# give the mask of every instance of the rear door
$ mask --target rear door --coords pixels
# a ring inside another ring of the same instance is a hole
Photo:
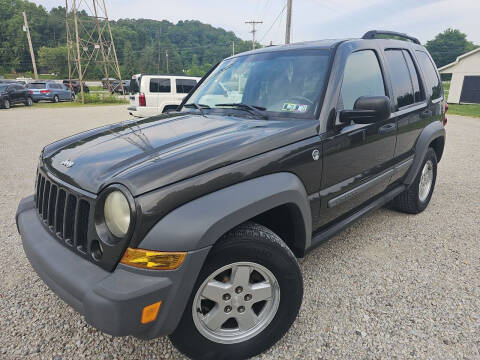
[[[177,78],[175,79],[176,85],[176,94],[177,94],[176,98],[181,102],[190,91],[196,86],[197,82],[196,80],[192,79],[187,79]]]
[[[464,79],[460,99],[460,103],[475,103],[480,104],[480,76],[465,76]]]
[[[162,77],[151,77],[149,84],[149,92],[145,93],[146,101],[146,106],[148,107],[149,115],[153,115],[162,113],[165,103],[171,102],[173,98],[172,87],[172,82],[170,78]]]
[[[395,173],[391,180],[392,182],[403,177],[408,170],[413,160],[414,148],[418,137],[420,133],[432,116],[432,112],[428,106],[426,101],[425,90],[421,78],[418,65],[411,51],[406,48],[386,48],[385,52],[386,64],[389,69],[391,76],[394,109],[392,113],[392,118],[396,121],[397,127],[397,142],[395,152],[395,163],[397,166]]]
[[[320,193],[321,205],[318,227],[325,226],[337,218],[346,214],[378,194],[385,190],[391,176],[388,168],[393,157],[395,146],[395,122],[390,119],[370,124],[340,124],[337,119],[335,126],[327,132],[323,148],[324,154],[324,164],[321,189]],[[343,71],[343,79],[336,107],[336,117],[341,110],[352,110],[357,99],[362,96],[389,96],[387,83],[381,55],[378,49],[360,46],[359,49],[349,54]]]

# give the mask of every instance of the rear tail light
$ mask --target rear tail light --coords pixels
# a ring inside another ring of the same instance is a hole
[[[146,105],[146,100],[145,95],[146,94],[143,93],[139,94],[139,106],[145,107]]]
[[[28,93],[33,94],[33,91],[31,90],[28,91],[30,92]]]
[[[447,114],[449,106],[447,102],[445,102],[444,109],[444,116],[443,123],[444,127],[446,125],[448,120],[447,119],[446,112]]]
[[[41,90],[40,93],[43,94],[49,94],[50,92],[50,90]]]

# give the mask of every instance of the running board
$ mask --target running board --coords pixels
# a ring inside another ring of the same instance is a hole
[[[401,193],[406,189],[406,185],[401,185],[393,189],[383,195],[359,210],[346,218],[330,226],[312,237],[311,246],[307,249],[307,253],[308,252],[315,248],[325,241],[332,237],[363,216],[372,211],[379,208],[387,203]]]

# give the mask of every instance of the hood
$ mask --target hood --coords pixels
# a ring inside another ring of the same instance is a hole
[[[287,120],[277,121],[254,120],[236,117],[209,115],[205,117],[193,114],[173,114],[133,121],[124,122],[95,129],[58,141],[45,147],[43,154],[43,165],[57,177],[75,186],[92,193],[98,193],[102,188],[111,183],[121,183],[128,187],[134,196],[150,191],[199,174],[219,168],[303,139],[316,135],[318,122],[310,120]]]

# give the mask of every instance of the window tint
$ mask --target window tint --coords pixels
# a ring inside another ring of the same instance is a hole
[[[30,83],[29,86],[29,88],[34,89],[43,89],[47,86],[46,85],[45,83]]]
[[[409,72],[410,72],[412,81],[414,93],[414,100],[415,102],[419,102],[425,100],[424,92],[419,79],[420,79],[417,69],[413,62],[412,56],[409,52],[404,50],[404,55],[408,66]]]
[[[412,82],[407,64],[402,51],[397,49],[393,50],[387,50],[386,53],[387,62],[389,63],[390,71],[392,82],[394,96],[396,97],[399,109],[400,108],[414,103],[414,95]]]
[[[372,50],[364,50],[351,54],[347,61],[345,68],[339,104],[339,108],[348,110],[352,110],[357,99],[362,96],[385,96],[385,89],[382,75],[378,60],[375,54]]]
[[[183,79],[176,79],[176,92],[179,93],[189,93],[194,87],[196,85],[196,81],[195,80]]]
[[[170,79],[154,78],[153,77],[150,81],[150,92],[153,93],[169,93],[171,92],[171,88]]]
[[[429,92],[431,91],[432,95],[432,100],[442,97],[442,90],[441,83],[438,77],[437,72],[434,65],[429,57],[426,52],[420,51],[416,51],[419,63],[423,71],[425,76],[425,80],[426,84],[425,85]]]

